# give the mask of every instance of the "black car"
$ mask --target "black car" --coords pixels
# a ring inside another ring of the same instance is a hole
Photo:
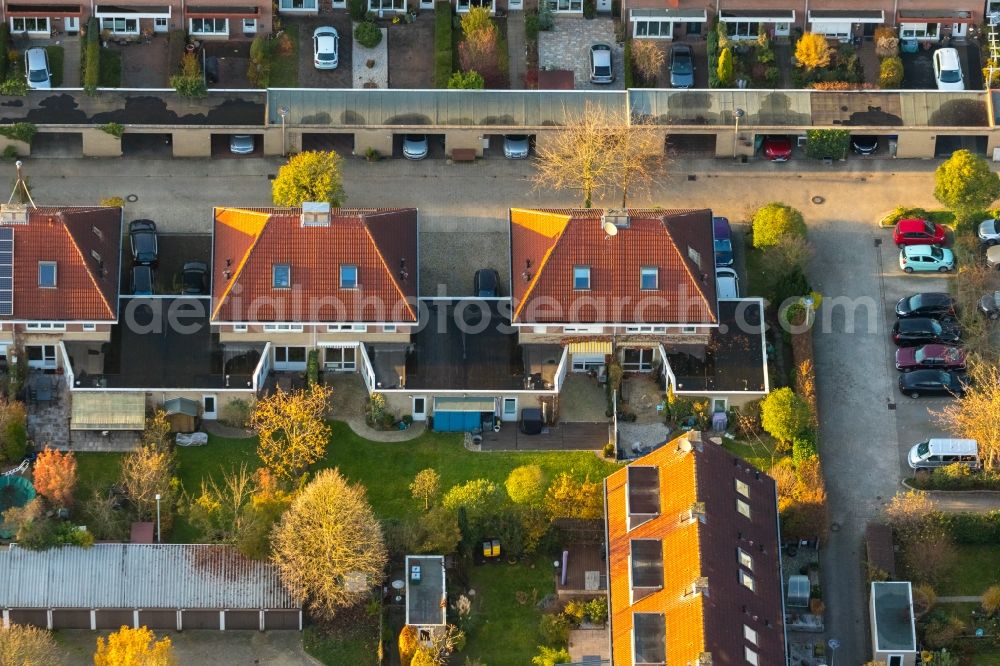
[[[154,295],[155,274],[151,266],[145,265],[134,265],[131,270],[131,291],[133,295],[142,296]]]
[[[129,230],[133,259],[135,263],[143,265],[155,265],[158,260],[158,243],[155,223],[147,218],[130,221]]]
[[[855,153],[865,156],[874,154],[878,148],[878,140],[876,136],[868,135],[856,135],[851,137],[851,146]]]
[[[953,322],[922,317],[897,320],[892,329],[892,339],[897,346],[906,347],[932,343],[949,344],[958,344],[961,340],[961,331],[958,325]]]
[[[957,310],[957,304],[955,299],[947,293],[933,292],[925,292],[916,294],[900,299],[895,308],[895,313],[898,318],[921,317],[927,317],[939,319],[955,318]]]
[[[991,294],[987,294],[982,297],[979,302],[979,311],[990,320],[997,320],[1000,316],[1000,290]]]
[[[202,262],[188,262],[184,264],[182,271],[182,293],[186,295],[199,295],[207,293],[207,265]]]
[[[959,373],[939,370],[917,370],[912,372],[900,375],[898,382],[899,388],[902,393],[912,398],[917,398],[923,395],[930,395],[963,396],[966,390],[967,382],[966,376]]]
[[[481,269],[476,271],[474,278],[473,292],[477,298],[496,298],[499,294],[499,276],[497,271],[493,269]]]

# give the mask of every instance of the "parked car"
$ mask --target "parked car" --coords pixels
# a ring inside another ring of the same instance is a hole
[[[992,218],[983,221],[979,224],[977,232],[978,237],[982,243],[991,246],[1000,243],[1000,219]]]
[[[403,154],[405,158],[412,160],[421,160],[427,157],[429,150],[428,140],[426,135],[417,135],[409,134],[404,136],[403,143]]]
[[[52,87],[51,78],[51,71],[47,51],[41,47],[34,47],[26,50],[24,55],[25,69],[25,75],[29,89],[49,89]]]
[[[208,271],[206,263],[194,261],[185,263],[182,270],[182,293],[186,295],[199,295],[207,293],[207,277]]]
[[[933,66],[935,79],[938,90],[960,91],[965,89],[963,72],[958,52],[955,48],[940,48],[933,53]]]
[[[691,47],[686,44],[679,43],[673,45],[671,49],[669,65],[670,77],[670,85],[674,88],[690,88],[694,86],[694,66],[693,53]]]
[[[986,263],[989,268],[994,269],[1000,269],[1000,245],[996,245],[988,248],[986,254]]]
[[[852,135],[851,140],[851,147],[857,155],[868,156],[874,154],[877,150],[879,145],[877,137],[872,135]]]
[[[530,139],[528,135],[505,135],[503,144],[504,156],[508,159],[528,159],[530,152]]]
[[[728,218],[722,217],[713,217],[714,243],[715,265],[718,267],[727,267],[732,266],[734,262],[734,258],[731,227]]]
[[[954,270],[955,266],[954,256],[951,250],[934,245],[906,245],[900,250],[899,259],[900,268],[906,273],[921,272],[948,272]]]
[[[230,139],[230,151],[231,153],[240,155],[253,153],[255,146],[254,137],[251,135],[238,135],[232,135]]]
[[[609,44],[599,43],[592,46],[590,50],[590,65],[591,69],[590,82],[597,84],[609,84],[614,82],[615,78],[613,70],[613,59],[612,48]]]
[[[134,263],[145,265],[155,265],[158,260],[158,243],[156,225],[152,220],[144,219],[139,219],[129,222],[129,233],[133,259]]]
[[[480,269],[475,272],[474,277],[473,293],[479,298],[494,298],[499,296],[499,275],[497,271],[493,269]]]
[[[133,265],[131,271],[131,294],[139,296],[148,296],[154,294],[155,275],[152,267],[148,265]]]
[[[734,269],[726,267],[716,267],[717,289],[717,297],[720,299],[736,299],[740,297],[739,290],[739,280],[737,272]]]
[[[916,444],[910,449],[907,458],[909,466],[914,469],[930,469],[958,463],[966,465],[974,469],[978,469],[981,463],[977,439],[932,438]]]
[[[961,342],[961,329],[955,322],[947,321],[941,321],[929,318],[918,317],[897,320],[892,329],[892,340],[897,346],[906,347],[937,343],[954,345]]]
[[[1000,291],[996,291],[991,294],[987,294],[981,297],[979,304],[979,311],[990,320],[995,320],[1000,319]]]
[[[957,302],[950,294],[938,292],[922,292],[901,299],[896,303],[895,313],[898,318],[916,317],[947,318],[952,318],[956,316],[957,308]]]
[[[767,160],[775,162],[784,162],[790,159],[792,151],[792,140],[787,136],[777,136],[769,135],[764,138],[762,145],[763,154]]]
[[[963,396],[967,387],[968,381],[965,375],[958,373],[941,370],[918,370],[900,375],[898,382],[900,392],[912,398],[918,398],[924,395],[930,395]]]
[[[966,370],[966,353],[960,348],[948,345],[934,344],[929,344],[916,347],[905,347],[897,349],[895,353],[895,363],[897,371],[906,372],[924,369],[935,369],[961,372]]]
[[[339,35],[336,28],[329,26],[322,26],[315,29],[313,35],[314,57],[314,65],[316,69],[323,70],[328,70],[337,69],[339,62]]]
[[[893,234],[893,240],[897,247],[902,247],[906,245],[926,244],[941,245],[945,243],[947,235],[946,229],[941,225],[932,223],[927,220],[916,218],[900,219],[895,226]]]

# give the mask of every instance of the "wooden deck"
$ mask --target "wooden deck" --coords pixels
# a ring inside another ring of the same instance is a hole
[[[603,551],[602,545],[597,544],[570,543],[566,548],[569,552],[566,570],[566,585],[561,584],[561,572],[557,577],[557,592],[559,596],[596,595],[607,591],[607,569],[606,560],[602,557]],[[587,583],[587,572],[597,572],[596,576],[590,573],[591,583],[589,590]],[[596,590],[592,587],[595,577],[597,584]]]
[[[483,433],[482,451],[493,451],[530,450],[534,451],[551,450],[601,450],[609,440],[609,424],[605,422],[575,422],[571,423],[561,423],[547,428],[537,435],[526,435],[520,432],[516,424],[506,422],[499,433],[488,431]]]

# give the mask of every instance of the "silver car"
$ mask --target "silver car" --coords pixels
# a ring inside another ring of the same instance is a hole
[[[982,243],[991,246],[1000,243],[1000,221],[994,218],[983,220],[979,225],[977,232],[978,237]]]
[[[339,36],[336,28],[327,26],[316,27],[313,34],[314,54],[314,68],[322,70],[331,70],[337,68],[339,63]]]
[[[508,159],[528,159],[530,151],[530,143],[528,135],[505,135],[503,144],[504,156]]]
[[[404,135],[403,144],[403,154],[405,158],[412,160],[421,160],[427,157],[428,153],[428,140],[426,135],[409,135]]]
[[[31,89],[49,89],[52,87],[51,78],[51,71],[47,52],[44,48],[38,47],[34,47],[25,50],[25,71],[28,87]]]
[[[230,139],[230,151],[231,153],[240,155],[253,153],[255,146],[254,137],[251,135],[232,135]]]
[[[592,46],[590,50],[590,65],[591,69],[590,82],[597,84],[609,84],[614,82],[612,48],[609,44],[600,43]]]

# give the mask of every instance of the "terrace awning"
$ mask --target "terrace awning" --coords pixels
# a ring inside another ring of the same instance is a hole
[[[72,408],[70,429],[77,430],[145,430],[145,395],[141,392],[103,392],[74,392],[72,396]]]
[[[746,9],[748,10],[724,10],[719,13],[719,20],[722,22],[747,22],[770,23],[779,23],[794,22],[795,14],[795,10]]]
[[[972,12],[968,11],[936,10],[898,10],[898,22],[905,23],[973,23],[973,17]]]
[[[884,23],[884,12],[881,10],[810,10],[808,14],[808,20],[812,23],[866,23],[879,24]]]
[[[703,9],[631,9],[630,14],[631,20],[642,19],[663,19],[675,22],[703,22],[707,21],[707,11]]]
[[[179,397],[171,399],[165,401],[163,405],[164,412],[167,416],[181,414],[193,417],[198,417],[200,405],[197,401],[187,398]]]
[[[600,354],[609,355],[613,350],[611,341],[588,341],[586,342],[569,343],[568,349],[571,354]]]

